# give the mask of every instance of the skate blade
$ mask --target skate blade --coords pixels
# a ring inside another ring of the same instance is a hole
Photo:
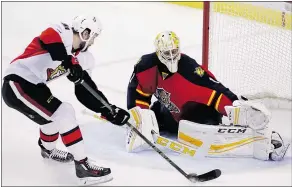
[[[79,185],[83,186],[87,186],[90,185],[103,183],[111,181],[114,178],[111,175],[111,174],[108,175],[100,177],[92,177],[80,178],[79,181]]]

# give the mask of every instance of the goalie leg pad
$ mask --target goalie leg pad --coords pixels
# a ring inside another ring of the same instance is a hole
[[[284,142],[284,141],[280,135],[280,134],[274,131],[272,133],[271,142],[273,146],[273,151],[270,153],[269,158],[271,160],[275,161],[279,161],[283,159],[286,154],[287,151],[290,145],[290,143]]]
[[[277,142],[282,142],[283,146],[276,148],[274,144],[272,143],[275,138],[272,138],[273,133],[266,128],[261,130],[256,131],[250,128],[239,127],[221,126],[216,126],[200,124],[184,120],[180,120],[179,124],[178,141],[192,147],[196,149],[196,157],[240,157],[251,157],[262,160],[282,160],[289,146],[289,144],[284,145],[284,142],[280,141]]]
[[[159,134],[159,130],[157,122],[155,115],[153,111],[148,109],[142,109],[139,107],[135,107],[131,109],[130,108],[129,112],[131,116],[129,120],[129,124],[130,123],[149,140],[153,143],[154,143],[151,132],[153,130],[158,134]],[[126,148],[127,152],[137,152],[150,148],[150,146],[132,130],[129,128],[127,128],[126,139]]]

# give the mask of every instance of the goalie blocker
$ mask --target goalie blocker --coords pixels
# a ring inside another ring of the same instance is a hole
[[[268,127],[270,116],[269,111],[262,105],[258,103],[253,103],[249,101],[235,101],[232,106],[225,107],[230,124],[226,125],[207,125],[185,120],[181,120],[179,123],[178,134],[178,141],[171,140],[159,135],[159,130],[156,118],[154,113],[152,110],[144,109],[137,107],[130,109],[131,116],[130,121],[145,137],[155,143],[181,154],[197,158],[198,157],[217,157],[221,158],[236,157],[251,157],[262,160],[271,160],[278,161],[283,159],[290,144],[285,144],[281,137],[277,132],[271,131]],[[139,137],[128,128],[126,138],[126,150],[129,152],[138,152],[149,148],[149,146]]]

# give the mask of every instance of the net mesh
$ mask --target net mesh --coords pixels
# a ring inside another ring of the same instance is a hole
[[[268,98],[279,99],[285,104],[284,108],[291,108],[291,83],[292,77],[291,73],[292,55],[291,53],[292,49],[291,12],[287,9],[278,10],[259,6],[252,5],[245,3],[237,3],[227,2],[223,3],[217,2],[210,3],[209,47],[209,69],[215,74],[216,78],[220,81],[227,87],[237,94],[243,95],[249,98],[256,99]]]

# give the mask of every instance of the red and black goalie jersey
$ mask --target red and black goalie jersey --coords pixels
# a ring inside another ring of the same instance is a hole
[[[217,81],[213,74],[207,70],[204,70],[195,60],[184,54],[182,54],[178,64],[178,71],[174,73],[169,72],[165,65],[160,62],[155,52],[147,55],[142,56],[138,63],[136,64],[128,86],[127,99],[127,104],[128,110],[138,105],[142,108],[149,108],[151,103],[152,94],[169,110],[174,118],[177,122],[181,119],[182,109],[187,103],[194,102],[206,105],[212,107],[224,116],[226,114],[224,107],[233,104],[231,103],[239,98],[227,88]]]

